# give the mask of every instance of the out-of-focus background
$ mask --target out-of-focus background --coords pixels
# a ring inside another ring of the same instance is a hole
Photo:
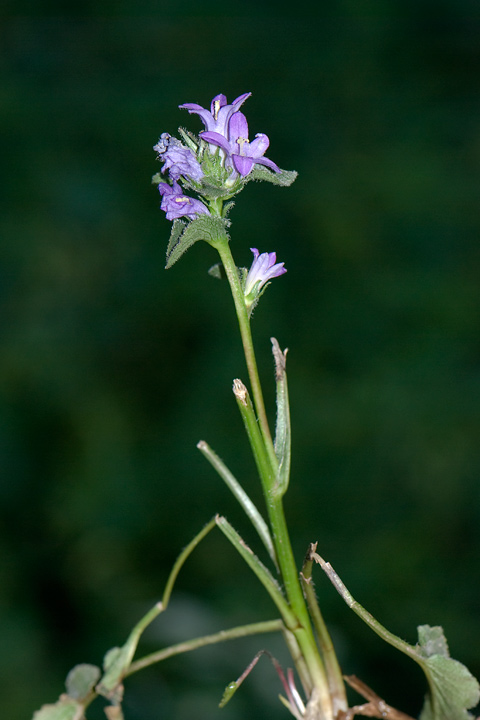
[[[252,182],[238,198],[232,214],[232,248],[239,266],[251,263],[250,247],[277,252],[289,273],[272,284],[254,315],[254,336],[272,418],[275,397],[269,337],[290,348],[288,365],[293,424],[293,478],[285,503],[298,562],[314,539],[357,599],[393,632],[415,643],[417,624],[443,624],[452,654],[480,675],[480,344],[479,340],[480,268],[480,9],[475,0],[332,0],[326,3],[133,2],[126,0],[63,6],[55,1],[9,2],[0,29],[2,180],[0,224],[0,514],[1,718],[25,720],[41,703],[57,699],[68,671],[77,661],[100,663],[105,649],[122,642],[135,622],[161,595],[172,561],[214,512],[223,512],[251,544],[257,543],[239,507],[196,449],[198,439],[208,440],[258,501],[257,480],[230,388],[233,377],[246,378],[227,286],[206,274],[216,259],[212,248],[198,244],[168,273],[163,268],[169,230],[150,176],[160,169],[152,148],[161,132],[175,133],[179,125],[199,132],[201,121],[176,107],[185,101],[207,105],[215,94],[254,93],[244,106],[252,134],[265,131],[272,141],[267,157],[300,175],[290,190]],[[127,720],[287,717],[276,696],[282,688],[265,658],[224,711],[216,708],[225,685],[239,675],[259,648],[268,648],[287,664],[281,640],[268,636],[207,649],[171,660],[127,681],[125,711]],[[191,636],[277,615],[267,596],[220,534],[211,534],[188,562],[177,583],[167,615],[157,620],[141,646],[145,653]],[[418,715],[426,686],[420,671],[382,642],[351,613],[318,570],[317,591],[346,673],[355,673],[394,706]]]

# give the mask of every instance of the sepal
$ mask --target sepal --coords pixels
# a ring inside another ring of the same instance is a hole
[[[178,131],[182,138],[186,146],[190,148],[194,154],[197,154],[198,149],[200,145],[200,141],[198,137],[192,133],[180,127]]]

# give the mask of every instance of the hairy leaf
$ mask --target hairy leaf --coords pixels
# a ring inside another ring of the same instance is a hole
[[[70,697],[79,701],[85,700],[93,690],[101,675],[101,671],[99,667],[89,664],[78,664],[69,673],[66,679],[66,686],[67,692]]]
[[[66,695],[62,695],[56,703],[42,706],[42,708],[34,713],[32,720],[84,720],[84,707],[75,700]]]
[[[291,434],[289,404],[287,380],[286,373],[286,358],[287,350],[282,352],[276,338],[271,338],[273,352],[275,363],[277,394],[277,411],[275,441],[275,451],[278,461],[278,472],[276,482],[276,489],[282,497],[286,491],[289,483],[291,457]]]
[[[419,642],[416,647],[418,658],[417,662],[422,666],[430,685],[430,692],[427,697],[419,720],[469,720],[472,716],[467,710],[476,706],[480,700],[480,685],[464,665],[450,657],[447,642],[441,627],[424,625],[418,627]]]
[[[279,173],[274,172],[265,168],[265,167],[258,164],[255,164],[252,170],[246,178],[247,181],[253,180],[266,181],[279,186],[288,187],[294,182],[298,174],[296,171],[291,171],[283,170]]]
[[[480,700],[480,685],[464,665],[450,657],[447,643],[442,627],[423,625],[418,627],[418,642],[414,647],[389,631],[355,600],[330,564],[321,558],[316,552],[311,557],[318,562],[348,606],[375,632],[384,640],[411,658],[421,666],[428,680],[429,690],[419,720],[471,720],[472,716],[468,711],[477,705]]]
[[[206,215],[201,215],[188,223],[186,226],[183,222],[178,220],[174,222],[167,250],[167,258],[166,269],[168,269],[195,243],[200,240],[205,241],[210,244],[214,244],[220,237],[226,237],[226,229],[231,222],[223,218],[213,217]]]

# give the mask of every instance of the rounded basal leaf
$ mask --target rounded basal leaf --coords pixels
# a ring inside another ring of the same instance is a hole
[[[480,687],[478,682],[464,665],[450,657],[448,646],[443,630],[440,626],[433,626],[423,625],[418,627],[419,642],[415,648],[420,656],[418,661],[428,678],[430,687],[430,692],[426,698],[423,710],[420,716],[420,720],[469,720],[472,716],[466,711],[476,706],[480,699]]]
[[[56,703],[42,706],[42,708],[34,713],[32,720],[84,720],[84,707],[76,701],[66,695],[62,695]]]
[[[87,698],[94,688],[101,676],[101,671],[99,667],[89,664],[79,664],[70,671],[66,679],[66,687],[68,695],[72,698],[81,701]]]

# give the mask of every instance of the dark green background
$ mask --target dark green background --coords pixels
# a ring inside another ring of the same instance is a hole
[[[78,661],[99,663],[106,648],[122,642],[136,619],[160,597],[170,567],[179,551],[215,512],[224,512],[249,542],[257,542],[241,512],[194,446],[201,437],[212,445],[258,500],[257,482],[230,388],[233,377],[246,377],[227,287],[205,272],[216,259],[211,247],[196,245],[172,271],[162,270],[169,229],[149,177],[160,168],[151,149],[162,131],[174,133],[179,124],[200,131],[200,119],[176,108],[185,101],[207,105],[214,94],[254,93],[244,106],[252,134],[266,132],[272,141],[268,156],[282,167],[300,172],[292,189],[252,183],[239,197],[232,213],[232,249],[239,265],[250,264],[250,246],[278,253],[289,273],[272,284],[253,317],[257,351],[272,414],[274,388],[269,336],[288,346],[294,453],[292,486],[286,499],[295,553],[300,562],[309,541],[316,540],[355,596],[391,630],[414,643],[417,623],[443,624],[453,653],[480,675],[480,510],[479,319],[480,9],[475,0],[400,0],[310,3],[125,2],[60,6],[54,2],[8,3],[0,32],[2,169],[0,270],[1,324],[0,389],[0,556],[1,718],[28,719],[36,707],[59,696],[67,670]],[[225,711],[215,709],[224,686],[241,672],[258,648],[270,648],[286,663],[280,641],[267,637],[202,651],[170,661],[128,681],[126,720],[287,717],[275,696],[281,690],[272,668],[264,659]],[[147,652],[195,634],[276,616],[257,582],[218,533],[206,539],[181,575],[168,612],[144,640]],[[362,626],[318,571],[317,589],[346,673],[356,673],[391,703],[417,715],[425,689],[421,673]]]

